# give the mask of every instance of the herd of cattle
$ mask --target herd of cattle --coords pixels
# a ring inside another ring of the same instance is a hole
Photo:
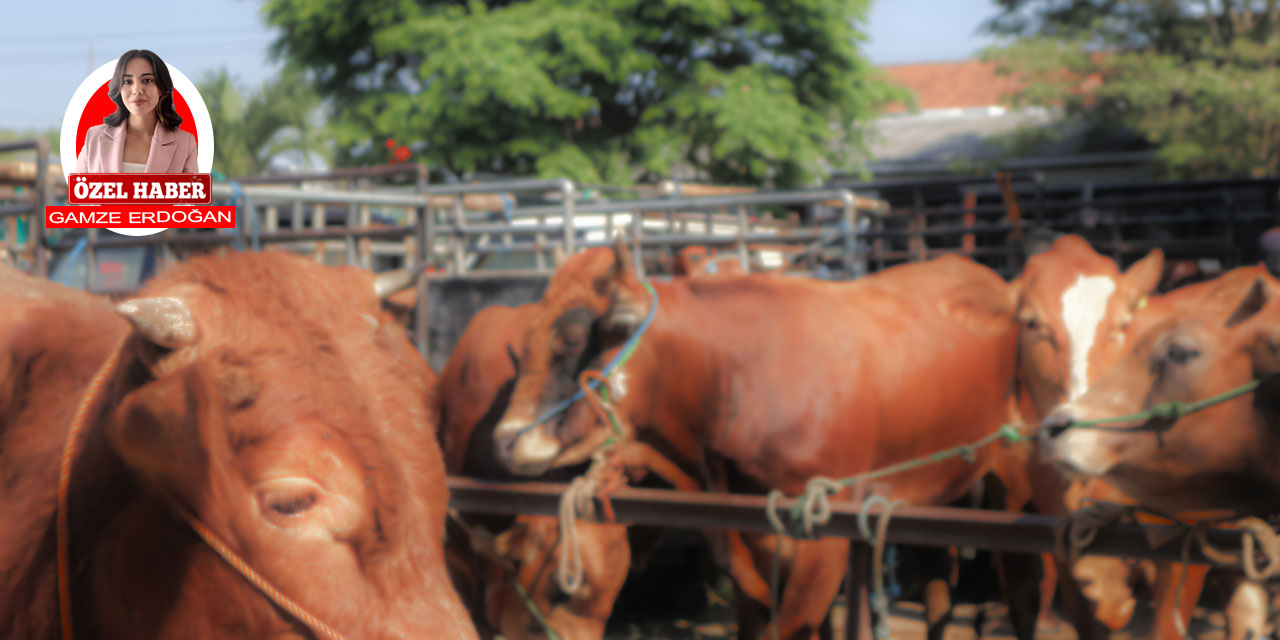
[[[438,377],[418,354],[384,301],[389,288],[364,269],[328,267],[275,250],[200,257],[175,265],[122,305],[0,266],[0,637],[28,639],[79,638],[429,638],[522,637],[601,638],[636,549],[625,525],[579,520],[569,546],[555,517],[481,518],[449,512],[446,474],[492,479],[571,479],[607,446],[629,482],[653,481],[686,491],[799,494],[812,476],[845,477],[979,439],[1008,423],[1038,426],[1036,437],[1000,444],[843,493],[875,491],[916,504],[968,503],[981,487],[988,507],[1064,515],[1089,498],[1148,505],[1191,517],[1280,512],[1280,284],[1262,266],[1239,268],[1214,279],[1157,295],[1164,259],[1157,250],[1124,271],[1076,236],[1062,236],[1011,282],[967,259],[948,257],[894,268],[848,283],[750,273],[689,253],[671,280],[645,282],[623,243],[563,258],[540,302],[515,308],[492,306],[475,315]],[[1178,638],[1207,580],[1204,566],[1007,555],[995,558],[1016,636],[1032,638],[1055,593],[1081,639],[1124,628],[1134,613],[1139,582],[1153,594],[1154,638]],[[823,633],[847,565],[847,541],[704,531],[717,564],[734,579],[740,637],[816,638]],[[1224,569],[1230,638],[1261,637],[1268,625],[1264,587]],[[950,617],[954,553],[905,548],[923,558],[928,635],[940,639]],[[1252,391],[1189,414],[1155,412],[1107,430],[1090,422],[1201,400],[1253,383]],[[595,396],[568,404],[590,372],[617,356],[629,347],[606,381],[608,414]],[[557,570],[566,552],[580,560],[580,584],[567,585]],[[775,607],[770,574],[775,557],[782,571]]]

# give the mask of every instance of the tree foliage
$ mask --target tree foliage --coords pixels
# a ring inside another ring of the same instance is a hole
[[[1120,125],[1140,134],[1155,147],[1169,173],[1183,178],[1280,174],[1280,4],[1280,0],[1206,0],[1199,2],[1168,0],[999,0],[1003,11],[985,26],[990,33],[1014,38],[1010,44],[988,50],[987,57],[1012,72],[1022,75],[1030,84],[1014,98],[1015,103],[1061,106],[1071,115],[1086,119],[1097,131]]]
[[[216,138],[214,169],[230,177],[256,175],[268,171],[273,158],[286,153],[328,161],[331,153],[326,141],[328,134],[320,119],[321,100],[301,71],[289,68],[251,93],[247,91],[224,68],[205,73],[197,86],[208,108]]]
[[[566,176],[585,182],[622,183],[668,175],[678,167],[691,167],[702,178],[726,182],[810,183],[831,167],[855,167],[868,149],[863,123],[884,103],[904,96],[886,84],[858,51],[869,0],[534,0],[347,2],[339,0],[267,0],[264,12],[269,23],[282,30],[275,53],[315,73],[321,94],[332,101],[334,129],[341,162],[385,161],[384,138],[405,142],[428,164],[461,173],[480,171],[522,175]]]

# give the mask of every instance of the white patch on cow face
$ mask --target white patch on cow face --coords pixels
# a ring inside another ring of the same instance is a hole
[[[611,402],[615,403],[624,398],[627,392],[627,376],[624,370],[618,369],[608,378],[609,382],[610,398]]]
[[[1109,299],[1116,289],[1115,280],[1107,276],[1082,276],[1064,292],[1061,300],[1063,319],[1068,338],[1070,376],[1068,394],[1068,400],[1074,400],[1084,393],[1089,384],[1089,357],[1093,346],[1098,327],[1105,315]]]
[[[1111,447],[1107,446],[1103,433],[1096,430],[1076,428],[1071,428],[1066,432],[1053,437],[1048,430],[1040,430],[1041,448],[1059,463],[1076,473],[1092,476],[1098,476],[1107,473],[1114,465],[1115,461],[1111,454]],[[1075,403],[1068,403],[1054,409],[1053,413],[1069,415],[1073,422],[1094,419],[1090,413],[1085,411]]]

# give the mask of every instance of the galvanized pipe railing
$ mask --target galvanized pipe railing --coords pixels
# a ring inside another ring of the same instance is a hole
[[[16,261],[21,255],[26,254],[30,263],[30,271],[43,278],[47,275],[47,258],[44,247],[44,207],[51,202],[48,166],[50,147],[47,138],[37,139],[0,143],[0,153],[30,150],[35,150],[35,170],[32,178],[5,178],[4,184],[28,187],[32,190],[28,203],[0,206],[0,218],[5,220],[6,245]],[[18,216],[27,216],[27,237],[25,242],[18,242],[19,221]]]
[[[436,237],[443,235],[452,238],[454,273],[466,273],[467,256],[512,251],[545,251],[553,246],[541,244],[542,235],[561,234],[558,243],[568,252],[580,246],[605,246],[608,240],[579,240],[578,235],[592,231],[574,220],[584,214],[631,213],[637,248],[652,246],[677,246],[687,244],[737,245],[743,254],[747,244],[761,242],[798,243],[837,239],[841,233],[850,247],[857,214],[852,193],[842,190],[739,194],[734,196],[681,198],[575,205],[573,183],[564,179],[509,181],[479,184],[426,186],[418,193],[382,193],[267,187],[244,187],[238,192],[228,183],[214,183],[211,193],[218,200],[239,198],[241,209],[262,207],[277,213],[279,205],[292,203],[296,215],[306,205],[316,206],[314,228],[278,229],[269,218],[264,230],[255,234],[254,241],[267,244],[345,241],[348,252],[357,240],[403,241],[411,236],[419,239],[412,260],[406,259],[406,266],[433,262]],[[455,215],[462,195],[501,192],[544,192],[550,187],[558,190],[563,199],[559,206],[525,207],[514,210],[512,218],[559,216],[558,224],[468,224],[456,216],[452,224],[441,227],[431,207],[431,196],[455,195]],[[742,231],[748,205],[824,203],[834,201],[842,205],[844,222],[839,232],[786,227],[775,231]],[[738,234],[721,236],[714,233],[645,235],[643,211],[702,210],[727,206],[738,208],[737,215],[724,221],[737,221]],[[96,248],[160,245],[166,248],[231,244],[248,240],[243,237],[248,226],[241,222],[235,234],[172,232],[140,237],[112,236],[90,239],[90,257]],[[321,204],[360,206],[375,205],[411,208],[417,215],[413,225],[342,226],[326,227],[319,217]],[[510,240],[515,235],[538,236],[534,243]],[[467,248],[466,238],[477,238],[486,241]],[[486,242],[495,235],[505,238],[501,243]],[[606,217],[601,228],[609,228],[614,222]]]

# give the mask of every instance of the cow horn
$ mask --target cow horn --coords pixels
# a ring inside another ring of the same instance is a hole
[[[375,278],[375,294],[381,299],[405,289],[413,285],[418,271],[413,269],[402,269],[378,274]]]
[[[561,245],[555,244],[552,251],[553,257],[553,264],[556,269],[560,268],[565,262],[567,258],[565,251]]]
[[[192,344],[196,338],[196,328],[188,305],[182,298],[172,297],[155,297],[130,300],[120,304],[116,308],[118,312],[128,319],[138,333],[150,342],[169,349],[175,349]]]

